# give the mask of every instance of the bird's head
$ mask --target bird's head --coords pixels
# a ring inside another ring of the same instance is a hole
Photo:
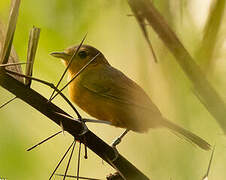
[[[104,56],[100,51],[93,47],[88,45],[82,45],[79,49],[76,55],[75,54],[79,46],[73,46],[66,49],[62,52],[55,52],[51,53],[51,55],[57,58],[60,58],[66,67],[72,59],[71,65],[69,67],[69,73],[75,74],[76,73],[81,69],[88,63],[93,59],[94,59],[89,66],[101,64],[109,64],[105,57]]]

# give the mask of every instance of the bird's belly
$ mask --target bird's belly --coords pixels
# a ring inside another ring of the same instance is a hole
[[[75,103],[82,109],[90,115],[100,120],[103,120],[111,122],[113,126],[130,129],[136,131],[143,132],[148,130],[150,126],[143,121],[144,117],[147,121],[148,115],[145,118],[145,112],[138,111],[131,106],[127,104],[121,104],[113,100],[100,95],[85,88],[81,86],[77,83],[76,85],[72,83],[69,87],[69,93],[70,97],[74,103]]]
[[[110,113],[108,112],[109,106],[108,102],[103,99],[93,92],[92,92],[85,88],[77,84],[75,85],[73,85],[73,84],[69,86],[69,93],[70,97],[74,103],[75,103],[82,109],[90,115],[96,118],[101,120],[105,120],[110,121]]]

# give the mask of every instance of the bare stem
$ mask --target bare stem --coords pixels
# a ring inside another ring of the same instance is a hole
[[[47,138],[40,142],[28,149],[26,150],[29,151],[30,151],[38,146],[51,139],[62,132],[63,131],[60,131],[56,133]]]
[[[63,179],[64,180],[66,179],[68,168],[69,168],[72,157],[76,143],[75,139],[73,142],[73,145],[71,153],[66,167],[65,173]]]
[[[81,141],[79,144],[78,160],[77,167],[77,180],[79,180],[80,164],[81,156]]]
[[[8,63],[6,64],[0,64],[0,67],[5,67],[14,66],[26,64],[28,63]]]
[[[11,99],[5,103],[0,106],[0,109],[4,107],[10,103],[18,97],[15,97]]]
[[[67,150],[57,165],[50,177],[49,180],[51,180],[53,176],[62,162],[68,153],[69,151],[72,147],[74,143],[74,140]]]

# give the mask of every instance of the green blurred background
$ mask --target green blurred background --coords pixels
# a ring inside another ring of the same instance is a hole
[[[20,12],[15,36],[14,45],[21,61],[25,62],[29,31],[33,25],[41,28],[40,40],[34,67],[34,76],[52,82],[56,84],[64,69],[60,61],[50,56],[49,52],[62,50],[70,45],[78,44],[86,33],[88,34],[85,44],[90,44],[102,51],[111,64],[121,70],[145,89],[155,103],[160,109],[164,116],[199,135],[214,145],[216,142],[216,150],[210,174],[209,179],[225,180],[226,173],[225,169],[226,163],[226,140],[219,126],[193,93],[191,84],[178,65],[173,57],[155,33],[150,29],[149,33],[156,53],[159,60],[158,64],[154,63],[150,50],[134,17],[128,16],[131,11],[126,1],[120,0],[98,0],[94,1],[88,0],[81,1],[77,0],[43,0],[35,1],[21,1]],[[60,129],[57,125],[22,101],[17,99],[4,108],[0,109],[0,177],[5,177],[9,179],[47,179],[73,139],[67,134],[59,136],[30,152],[26,152],[26,148],[31,146]],[[211,152],[205,152],[181,139],[165,129],[152,130],[145,134],[129,133],[119,147],[119,151],[144,173],[152,179],[165,180],[201,180],[206,171]],[[189,51],[194,57],[200,55],[198,50],[202,45],[202,40],[205,24],[210,10],[211,0],[176,1],[160,0],[153,3],[163,15]],[[226,25],[225,16],[221,15],[220,28],[214,46],[212,57],[207,61],[197,61],[206,72],[210,80],[226,103],[225,91],[226,87],[225,37]],[[103,178],[114,170],[93,153],[88,150],[88,160],[82,158],[80,176]],[[124,130],[100,124],[88,124],[89,128],[109,144]],[[9,14],[10,0],[0,0],[0,19],[6,23]],[[50,96],[52,90],[34,81],[32,87],[46,97]],[[0,105],[14,96],[0,87]],[[74,114],[64,101],[59,96],[53,102],[69,113]],[[78,145],[69,170],[69,174],[76,175],[77,153]],[[66,166],[66,160],[57,172],[64,173]],[[89,116],[80,110],[84,118]],[[62,84],[66,83],[66,77]],[[63,91],[67,96],[67,90]],[[84,147],[81,152],[84,154]]]

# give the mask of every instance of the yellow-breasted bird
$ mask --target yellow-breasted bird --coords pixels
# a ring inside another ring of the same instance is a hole
[[[207,142],[191,132],[177,125],[163,117],[159,110],[142,88],[120,71],[110,65],[108,61],[100,51],[93,47],[88,45],[82,45],[77,54],[73,59],[68,69],[69,75],[69,81],[73,78],[75,74],[79,72],[87,63],[99,53],[96,59],[91,62],[84,71],[69,84],[69,95],[72,101],[78,105],[82,109],[89,114],[97,119],[111,122],[114,126],[128,129],[137,132],[145,132],[152,128],[165,127],[175,132],[184,136],[188,140],[206,150],[210,149],[210,146]],[[50,55],[61,59],[66,67],[78,47],[79,46],[75,46],[66,49],[64,52],[55,52]]]

